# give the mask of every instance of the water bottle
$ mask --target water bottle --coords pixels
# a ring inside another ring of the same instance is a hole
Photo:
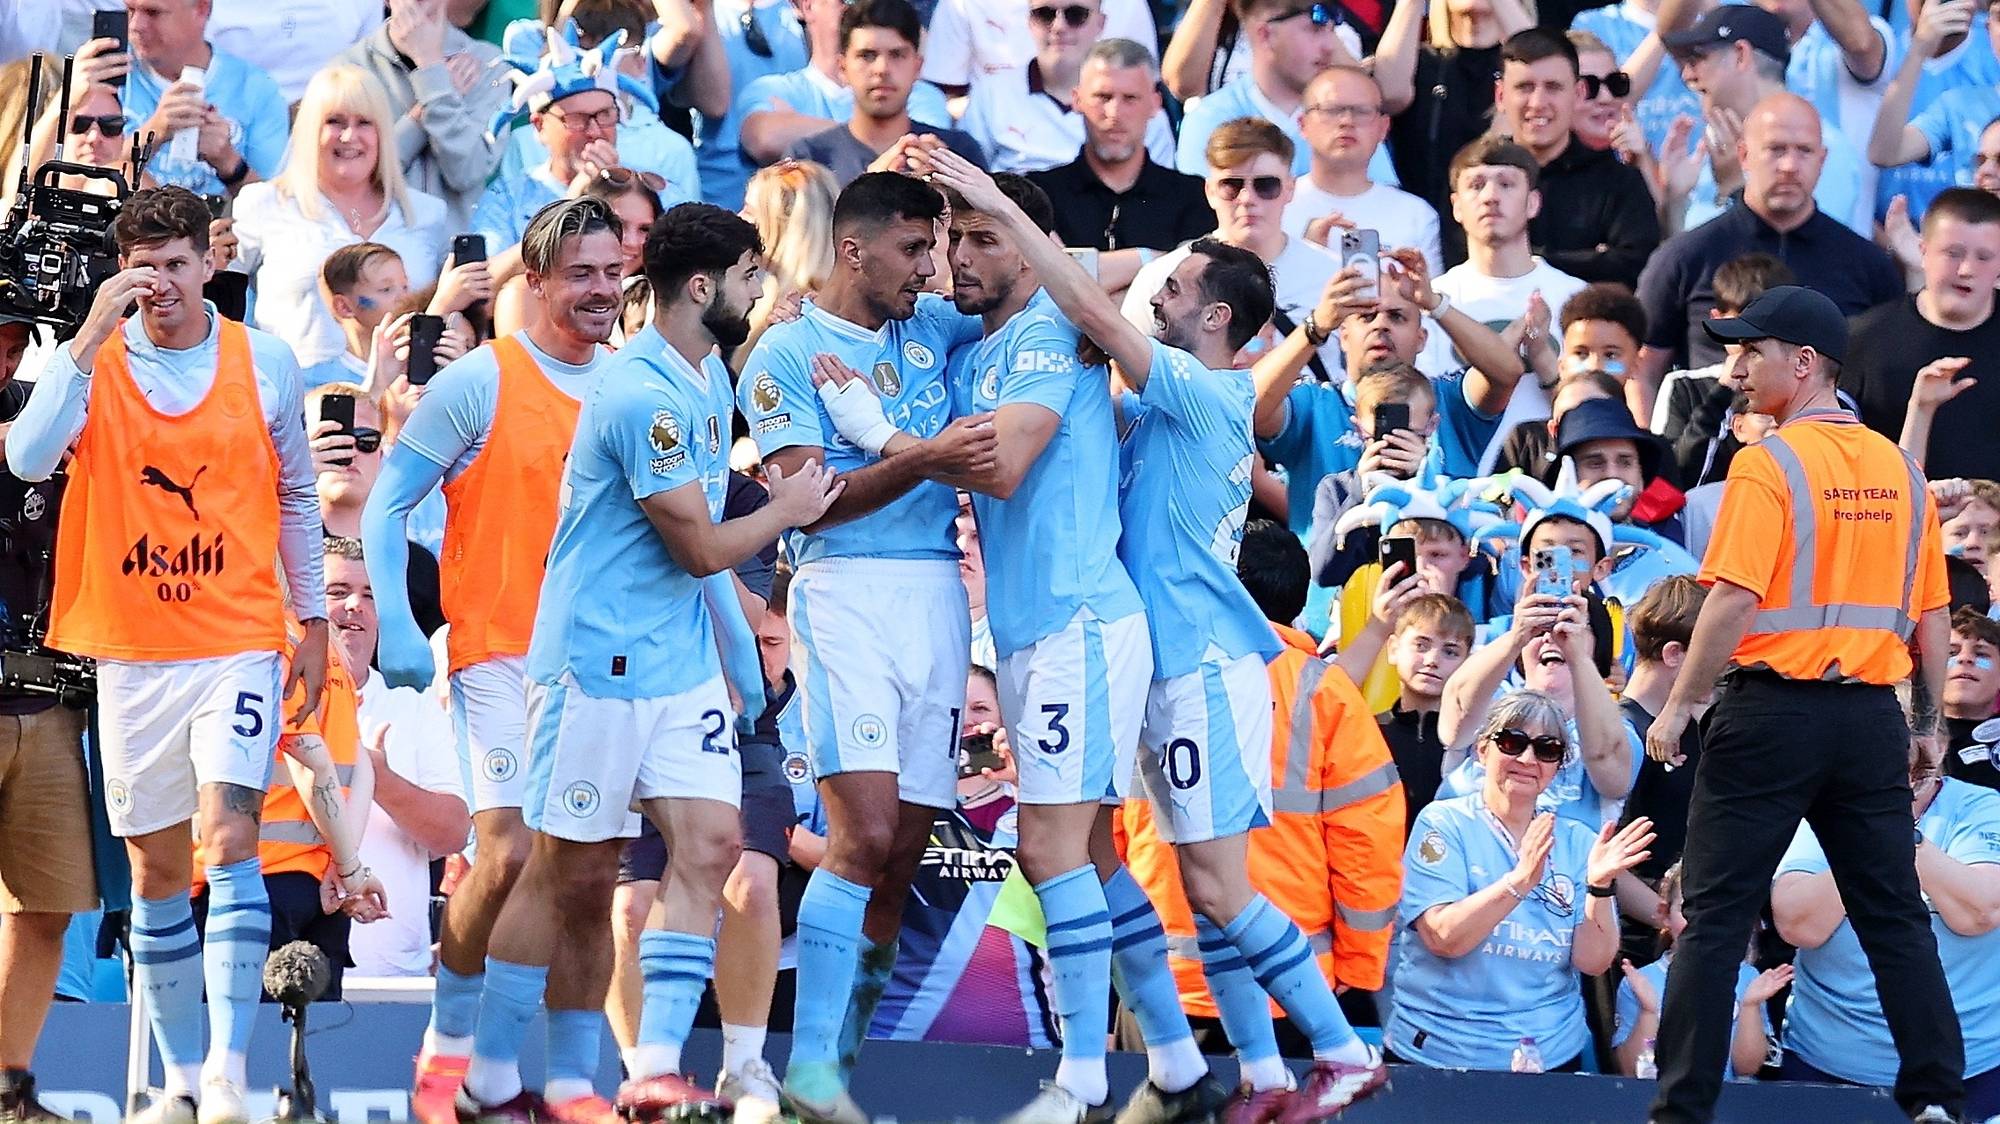
[[[1544,1073],[1544,1061],[1533,1036],[1521,1037],[1512,1057],[1511,1068],[1514,1073]]]
[[[1641,1079],[1652,1080],[1658,1077],[1655,1048],[1655,1039],[1648,1038],[1642,1051],[1635,1064],[1635,1077]]]

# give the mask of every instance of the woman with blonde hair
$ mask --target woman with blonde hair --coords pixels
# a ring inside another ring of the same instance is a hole
[[[358,67],[337,64],[315,74],[299,105],[283,170],[270,181],[249,185],[238,195],[234,211],[243,267],[252,277],[256,292],[254,324],[288,342],[303,367],[323,362],[345,349],[341,330],[321,295],[318,275],[322,262],[335,249],[366,240],[390,247],[401,257],[412,288],[422,288],[437,280],[448,234],[446,204],[439,198],[406,186],[394,146],[394,124],[379,82]]]
[[[746,358],[769,324],[773,310],[796,296],[811,296],[830,277],[834,265],[833,212],[839,188],[831,171],[818,163],[786,159],[758,171],[747,184],[742,216],[756,228],[765,247],[766,268],[765,295],[753,310],[751,336],[734,354]]]

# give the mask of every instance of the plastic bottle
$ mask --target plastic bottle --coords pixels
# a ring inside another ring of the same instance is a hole
[[[1656,1060],[1655,1039],[1648,1038],[1645,1043],[1645,1047],[1636,1061],[1634,1076],[1640,1079],[1652,1080],[1658,1078],[1658,1068]]]
[[[1511,1069],[1517,1073],[1542,1073],[1546,1069],[1535,1039],[1531,1036],[1521,1038],[1512,1056]]]

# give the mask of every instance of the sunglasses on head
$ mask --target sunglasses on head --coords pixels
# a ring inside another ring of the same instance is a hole
[[[616,188],[625,189],[637,182],[656,194],[664,191],[668,184],[665,178],[651,171],[638,170],[617,166],[613,166],[599,170],[599,178]]]
[[[1317,3],[1271,18],[1268,23],[1275,24],[1291,20],[1301,16],[1307,16],[1315,27],[1324,27],[1338,22],[1331,6],[1323,3]]]
[[[1489,740],[1503,755],[1518,758],[1531,749],[1537,761],[1547,764],[1559,763],[1567,754],[1567,746],[1562,738],[1550,736],[1532,736],[1518,729],[1507,728],[1490,735]]]
[[[1600,91],[1608,91],[1615,98],[1624,98],[1632,91],[1631,77],[1624,71],[1614,71],[1605,76],[1581,75],[1580,79],[1587,99],[1594,99],[1599,96]]]
[[[128,117],[122,114],[110,114],[108,115],[77,115],[70,118],[69,131],[71,135],[85,136],[94,125],[101,134],[108,137],[122,135],[127,127]]]
[[[1083,27],[1095,13],[1095,9],[1082,5],[1038,5],[1029,9],[1030,20],[1035,24],[1046,27],[1053,25],[1059,16],[1068,27],[1074,29]]]
[[[382,435],[381,430],[358,427],[350,431],[355,443],[356,452],[363,454],[371,454],[377,452],[382,444]]]
[[[1261,199],[1268,201],[1277,199],[1283,191],[1283,180],[1277,176],[1258,176],[1250,178],[1231,176],[1219,178],[1216,182],[1217,192],[1226,201],[1235,201],[1247,186]]]

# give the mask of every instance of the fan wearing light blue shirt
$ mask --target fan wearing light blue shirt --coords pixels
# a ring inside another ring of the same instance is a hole
[[[1275,998],[1312,1044],[1314,1061],[1299,1094],[1329,1112],[1361,1099],[1386,1084],[1386,1068],[1349,1026],[1297,927],[1251,887],[1247,875],[1247,831],[1269,821],[1270,697],[1264,662],[1279,644],[1233,569],[1250,497],[1252,383],[1230,364],[1245,342],[1265,328],[1275,304],[1269,270],[1250,250],[1199,239],[1153,298],[1155,339],[1128,323],[1103,289],[985,174],[952,153],[937,153],[933,176],[1005,229],[1060,311],[1119,366],[1121,381],[1136,392],[1125,400],[1120,556],[1137,587],[1152,630],[1153,676],[1141,738],[1141,770],[1164,836],[1173,841],[1190,902],[1209,924],[1203,962],[1218,993],[1239,997],[1222,1005],[1225,1029],[1245,1056],[1276,1055],[1258,1047],[1272,1033],[1267,997]],[[1100,886],[1092,864],[1092,804],[1024,808],[1020,860],[1048,919],[1058,1011],[1070,1031],[1055,1078],[1018,1120],[1081,1119],[1105,1098],[1102,1056],[1075,1039],[1094,1036],[1122,923],[1114,883]],[[1302,328],[1287,335],[1262,361],[1303,367],[1317,346]],[[1149,1084],[1139,1095],[1158,1098],[1157,1113],[1173,1118],[1203,1094],[1174,1098]],[[1023,724],[1015,744],[1037,727]]]
[[[1966,1120],[1983,1120],[2000,1113],[2000,804],[2000,793],[1941,775],[1943,736],[1912,736],[1911,775],[1917,835],[1917,870],[1935,939],[1965,1043]],[[1774,875],[1771,904],[1779,934],[1798,948],[1795,983],[1785,1023],[1786,1055],[1781,1074],[1787,1079],[1882,1086],[1895,1084],[1900,1062],[1868,963],[1813,827],[1803,823]],[[1819,830],[1842,830],[1845,824],[1820,823]]]
[[[724,677],[724,657],[738,667],[726,632],[749,636],[728,570],[765,547],[782,530],[818,519],[841,492],[841,483],[817,464],[769,471],[770,503],[751,515],[722,523],[733,390],[716,350],[747,339],[749,310],[761,293],[761,242],[748,222],[707,204],[688,204],[667,214],[648,235],[645,271],[656,295],[652,323],[610,361],[585,397],[562,483],[561,506],[528,657],[529,781],[523,816],[537,837],[494,928],[473,1051],[460,1104],[471,1101],[481,1114],[523,1115],[517,1065],[521,1038],[548,985],[548,961],[571,928],[564,915],[609,913],[612,882],[575,876],[616,857],[636,830],[635,805],[675,844],[667,879],[677,887],[639,940],[645,1000],[620,1106],[642,1115],[714,1111],[725,1103],[681,1075],[680,1053],[715,958],[714,918],[740,846],[741,773],[733,736],[731,686],[752,715],[763,706],[763,678],[751,641],[748,674]]]
[[[1560,703],[1545,694],[1527,691],[1512,694],[1489,710],[1474,742],[1487,771],[1480,792],[1432,802],[1410,827],[1397,937],[1394,1000],[1384,1035],[1392,1057],[1433,1067],[1507,1070],[1517,1050],[1532,1044],[1550,1071],[1576,1071],[1590,1043],[1578,979],[1610,968],[1620,939],[1612,883],[1647,857],[1652,822],[1640,817],[1621,830],[1608,823],[1600,833],[1538,809],[1538,800],[1572,751]]]
[[[133,25],[130,37],[133,59],[119,98],[137,136],[154,133],[155,152],[146,169],[158,186],[182,186],[200,195],[233,194],[253,178],[268,178],[278,173],[291,133],[287,102],[274,80],[263,69],[212,47],[203,38],[208,6],[191,3],[161,5]],[[226,128],[201,130],[204,114],[212,112]],[[202,72],[198,84],[188,70]],[[187,133],[186,144],[178,143],[180,133]]]
[[[1883,168],[1877,197],[1885,210],[1895,194],[1905,194],[1911,219],[1918,219],[1937,193],[1947,187],[1972,185],[1982,133],[2000,113],[2000,59],[1996,59],[1990,12],[1985,20],[1973,5],[1935,0],[1927,5],[1905,45],[1901,63],[1882,100],[1867,145],[1869,159]]]
[[[865,1119],[848,1094],[840,1065],[842,1025],[866,1026],[894,961],[904,896],[929,839],[935,811],[956,802],[957,742],[970,656],[970,621],[953,528],[958,508],[953,484],[992,467],[993,434],[974,419],[951,420],[946,371],[952,351],[978,337],[980,324],[924,290],[933,273],[934,225],[945,209],[937,190],[911,177],[884,172],[862,174],[840,193],[833,214],[834,269],[800,319],[767,330],[743,366],[738,403],[766,464],[788,472],[819,459],[843,473],[848,488],[826,517],[788,538],[796,571],[789,595],[806,740],[830,818],[826,855],[812,874],[799,907],[799,990],[784,1091],[803,1117],[816,1120]],[[836,363],[863,373],[884,402],[886,431],[857,442],[841,438],[815,387],[815,371]],[[899,428],[922,439],[885,456],[883,444]]]

